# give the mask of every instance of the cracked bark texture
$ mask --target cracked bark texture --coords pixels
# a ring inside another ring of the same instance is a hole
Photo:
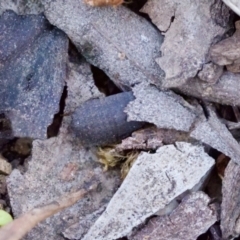
[[[240,166],[233,161],[230,161],[225,171],[225,176],[223,180],[222,196],[221,215],[221,228],[223,236],[223,239],[231,239],[239,236],[240,234],[240,211],[239,207],[240,201],[240,191],[239,187],[240,175]]]
[[[56,0],[54,1],[44,0],[45,14],[50,22],[65,32],[88,62],[103,70],[117,86],[124,90],[129,90],[132,85],[141,82],[149,82],[154,83],[159,86],[163,77],[164,73],[156,63],[154,59],[160,56],[160,49],[163,39],[162,35],[147,21],[121,5],[114,10],[112,7],[103,7],[99,8],[90,6],[84,3],[84,1],[74,0],[70,2],[63,0]]]
[[[193,129],[190,134],[190,138],[191,137],[202,142],[223,153],[227,156],[229,156],[234,162],[239,163],[240,163],[240,151],[238,142],[234,139],[232,135],[224,124],[220,122],[220,121],[216,115],[212,110],[208,109],[208,111],[209,115],[207,119],[203,116],[199,118],[199,120],[195,125]]]
[[[208,50],[211,45],[222,38],[223,34],[229,29],[228,23],[229,13],[226,6],[219,1],[211,0],[203,0],[195,1],[187,0],[183,1],[173,0],[149,0],[141,10],[150,16],[153,22],[165,36],[164,41],[161,47],[162,56],[155,59],[166,75],[165,79],[163,81],[163,86],[168,88],[180,86],[185,83],[188,79],[196,76],[199,70],[201,70],[204,64],[208,62]]]
[[[28,163],[28,167],[27,172],[23,173],[15,169],[8,178],[7,184],[13,213],[15,217],[28,210],[57,198],[57,197],[70,191],[78,190],[91,178],[98,180],[100,183],[96,190],[73,206],[65,210],[42,222],[27,235],[23,240],[46,240],[81,239],[95,221],[104,210],[106,205],[111,198],[120,183],[120,178],[117,171],[109,172],[103,172],[102,166],[98,163],[94,149],[87,149],[82,147],[78,140],[69,130],[69,126],[72,116],[67,114],[63,119],[63,123],[58,136],[45,140],[37,140],[33,141],[32,156]],[[90,65],[83,61],[79,63],[68,63],[68,78],[66,82],[69,87],[69,94],[66,100],[66,107],[65,111],[70,111],[90,98],[98,97],[102,95],[97,89],[91,74]],[[87,83],[83,92],[77,87]]]
[[[133,92],[136,99],[129,103],[125,110],[128,116],[128,121],[139,121],[152,123],[159,128],[173,129],[187,132],[190,128],[194,121],[197,115],[196,109],[185,101],[184,99],[174,93],[170,91],[160,91],[155,87],[150,85],[146,86],[143,83],[133,87]]]
[[[165,207],[178,196],[188,190],[192,189],[203,177],[207,175],[214,164],[214,160],[206,154],[201,146],[194,146],[188,143],[182,142],[177,142],[176,145],[168,145],[160,147],[155,154],[151,154],[144,152],[138,157],[124,181],[109,203],[106,209],[84,237],[83,240],[108,240],[117,239],[131,233],[132,229],[140,224],[144,223],[146,219]]]
[[[43,15],[33,15],[23,16],[15,14],[13,11],[8,11],[1,15],[0,20],[1,44],[0,42],[0,58],[1,62],[0,69],[0,99],[1,101],[0,112],[5,114],[11,122],[12,131],[14,136],[37,138],[43,139],[47,137],[47,127],[52,123],[53,117],[59,110],[59,103],[62,93],[66,76],[66,64],[68,44],[67,36],[61,31],[57,29],[51,29],[49,24]]]
[[[17,0],[19,1],[13,0],[1,0],[0,3],[0,15],[6,10],[13,10],[14,12],[22,15],[27,14],[38,14],[44,11],[43,6],[41,2],[41,0]]]
[[[231,72],[225,71],[221,77],[218,80],[216,84],[207,84],[202,81],[198,77],[191,79],[188,80],[187,83],[176,89],[178,91],[190,96],[192,96],[203,99],[208,101],[220,103],[220,104],[240,106],[240,100],[239,96],[240,86],[240,74],[235,74]]]
[[[215,210],[210,205],[210,199],[205,193],[201,192],[195,192],[197,193],[192,193],[185,197],[176,209],[170,214],[168,216],[156,217],[152,219],[140,230],[135,234],[129,237],[130,240],[141,240],[145,239],[150,240],[164,240],[169,239],[174,240],[197,239],[198,236],[207,231],[210,226],[214,224],[217,220],[217,214]]]

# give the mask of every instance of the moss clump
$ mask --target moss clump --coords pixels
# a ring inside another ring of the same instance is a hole
[[[125,153],[124,152],[120,153],[116,151],[115,146],[109,146],[111,147],[98,148],[98,152],[97,153],[100,164],[101,162],[104,166],[104,171],[106,171],[110,169],[108,168],[118,167],[118,165],[121,169],[121,176],[123,180],[127,175],[135,160],[137,159],[139,152],[135,151],[129,151]]]

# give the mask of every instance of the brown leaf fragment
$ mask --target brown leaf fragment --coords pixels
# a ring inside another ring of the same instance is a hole
[[[163,145],[162,140],[163,140],[162,137],[161,131],[158,131],[158,129],[153,127],[149,128],[143,129],[133,132],[131,137],[129,137],[123,140],[121,144],[116,145],[116,150],[119,151],[134,149],[138,149],[147,150],[156,149],[161,146]]]
[[[225,170],[230,160],[231,159],[223,154],[220,154],[216,161],[216,166],[219,177],[221,177],[221,179],[223,179]]]
[[[154,127],[148,127],[150,128],[146,128],[133,132],[131,137],[125,138],[127,139],[122,140],[122,143],[116,145],[116,150],[118,151],[131,150],[135,149],[148,150],[156,149],[163,145],[164,144],[172,144],[176,142],[177,141],[184,141],[188,140],[188,133],[174,130],[172,129],[161,129]]]
[[[219,24],[219,22],[227,22],[229,17],[229,13],[221,10],[227,6],[221,4],[221,8],[217,8],[219,5],[219,0],[217,1],[213,0],[207,1],[202,0],[198,1],[187,0],[183,1],[175,0],[149,0],[142,10],[149,15],[156,26],[162,31],[164,31],[165,38],[161,48],[162,56],[157,58],[156,61],[164,72],[166,73],[166,77],[163,81],[163,86],[167,87],[167,88],[180,86],[186,82],[190,78],[194,77],[207,61],[207,56],[209,48],[216,40],[226,32],[229,26],[226,24]],[[213,8],[224,14],[217,14],[216,11],[212,11]],[[219,16],[220,20],[216,21],[215,16]]]
[[[240,21],[235,22],[236,30],[236,31],[233,36],[226,39],[216,44],[210,48],[210,59],[215,63],[221,66],[222,66],[226,65],[228,70],[232,72],[239,73],[240,71]]]
[[[240,202],[240,189],[239,185],[240,177],[240,166],[233,161],[230,161],[225,171],[225,175],[223,179],[222,198],[223,196],[221,208],[222,209],[221,214],[221,228],[223,236],[223,239],[232,239],[239,236],[240,234],[240,221],[239,223],[240,215],[240,210],[239,206]]]
[[[197,192],[191,194],[184,198],[179,206],[168,216],[163,216],[154,218],[149,221],[148,224],[139,231],[132,235],[129,239],[132,240],[141,240],[145,239],[150,240],[167,240],[165,239],[177,240],[196,239],[201,234],[207,231],[207,230],[217,219],[216,211],[209,206],[210,199],[205,193],[201,192]]]
[[[116,6],[120,5],[125,1],[123,0],[84,0],[85,3],[91,6]]]
[[[66,195],[61,197],[57,200],[51,202],[51,203],[44,205],[46,206],[37,207],[27,212],[22,215],[17,219],[10,223],[0,229],[0,240],[19,240],[28,232],[40,222],[51,216],[68,207],[74,204],[79,200],[83,198],[86,193],[90,190],[96,188],[96,183],[93,182],[86,190],[82,189],[76,192],[70,193]]]

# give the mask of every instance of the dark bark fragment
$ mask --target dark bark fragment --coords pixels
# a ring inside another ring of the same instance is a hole
[[[0,48],[0,56],[1,66],[8,58],[15,58],[14,54],[18,54],[23,51],[31,45],[39,36],[45,29],[49,28],[50,25],[46,19],[43,15],[37,15],[21,16],[17,15],[12,11],[6,11],[0,18],[0,31],[1,35]]]
[[[4,113],[10,119],[14,136],[38,138],[46,138],[47,126],[51,124],[54,114],[58,112],[60,98],[63,90],[66,73],[66,62],[68,41],[66,35],[60,31],[56,29],[51,30],[50,26],[42,15],[32,16],[19,16],[12,12],[5,12],[0,19],[0,27],[3,33],[1,36],[2,42],[0,45],[0,55],[1,59],[0,72],[0,102],[1,100],[0,112]]]
[[[73,115],[72,127],[75,133],[79,138],[82,144],[87,146],[90,145],[103,145],[117,143],[122,139],[130,135],[134,131],[142,127],[145,123],[133,121],[127,122],[127,114],[123,112],[125,108],[130,101],[135,99],[132,92],[126,92],[103,98],[97,99],[93,99],[86,102],[76,109]]]

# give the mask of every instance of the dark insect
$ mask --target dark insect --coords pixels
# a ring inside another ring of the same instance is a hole
[[[76,135],[84,146],[100,146],[117,143],[123,139],[127,137],[134,131],[141,128],[146,123],[133,121],[129,122],[127,120],[127,114],[123,112],[125,108],[129,102],[135,99],[132,92],[124,92],[118,94],[103,98],[97,99],[92,99],[86,102],[76,109],[72,116],[72,122],[71,126]]]

